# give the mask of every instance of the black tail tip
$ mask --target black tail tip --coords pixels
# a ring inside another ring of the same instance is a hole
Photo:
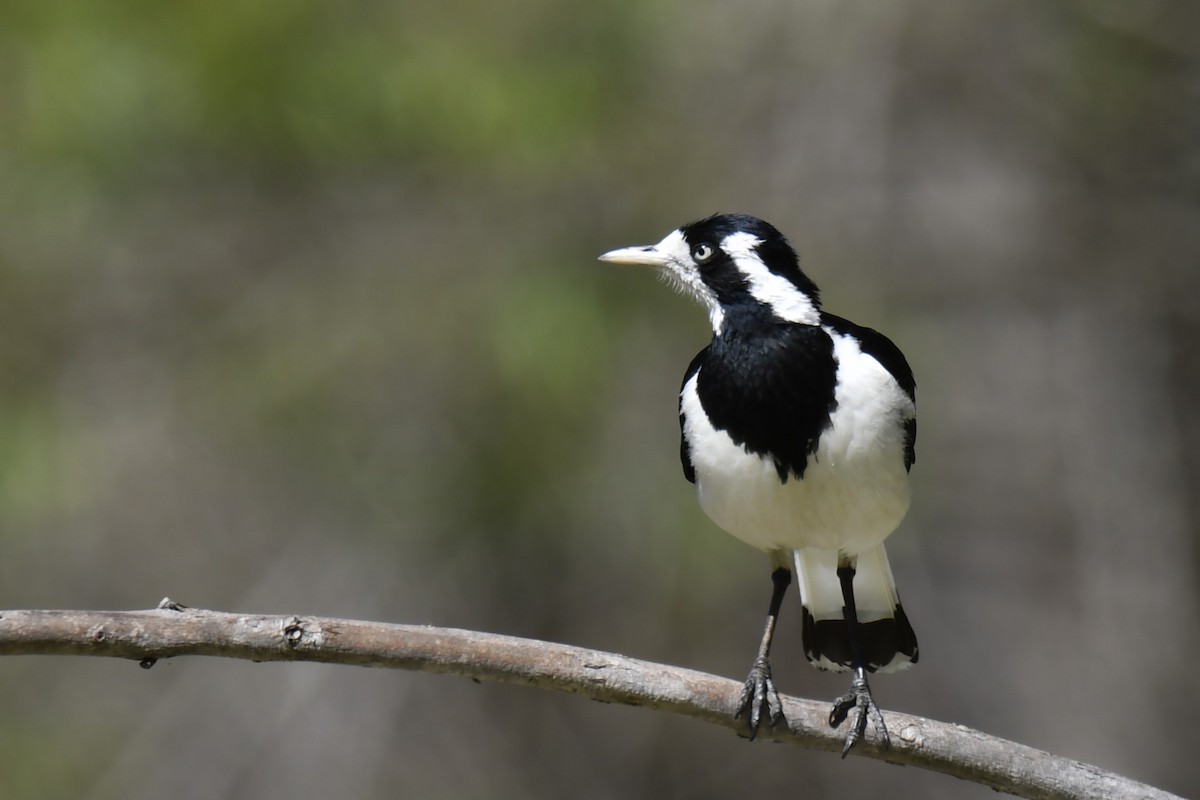
[[[902,668],[918,661],[919,651],[915,634],[902,608],[898,603],[893,617],[857,624],[859,642],[862,649],[863,666],[868,672],[885,671]],[[806,606],[803,610],[803,641],[806,657],[817,668],[831,670],[847,670],[855,666],[847,622],[842,619],[815,620]]]

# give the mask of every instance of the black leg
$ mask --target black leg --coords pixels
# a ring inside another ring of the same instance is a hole
[[[890,747],[890,740],[882,714],[872,697],[866,676],[859,637],[857,614],[853,590],[855,568],[849,564],[839,565],[837,572],[843,596],[843,614],[847,625],[852,657],[853,680],[849,691],[835,700],[829,719],[831,727],[837,728],[853,709],[854,713],[842,752],[843,759],[864,734],[869,716],[884,748]]]
[[[771,727],[783,718],[782,706],[770,672],[768,657],[777,620],[785,593],[791,582],[792,574],[787,568],[779,567],[772,574],[773,589],[768,615],[757,655],[743,689],[735,719],[746,713],[750,734],[750,740],[754,739],[762,721],[762,713],[765,708]]]

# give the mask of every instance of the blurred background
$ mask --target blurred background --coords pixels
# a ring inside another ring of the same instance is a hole
[[[917,374],[920,424],[913,508],[889,550],[923,653],[918,668],[873,683],[883,707],[961,723],[1187,794],[1200,792],[1194,721],[1200,710],[1200,502],[1200,6],[1165,1],[617,2],[578,4],[549,0],[328,4],[307,0],[113,2],[9,0],[0,29],[0,608],[150,608],[165,594],[190,605],[231,611],[314,614],[471,628],[566,642],[743,678],[754,653],[770,590],[766,558],[717,530],[703,515],[679,469],[676,394],[686,364],[710,337],[704,313],[644,272],[601,266],[594,257],[611,247],[654,242],[677,225],[720,210],[756,213],[789,233],[832,311],[884,330],[905,350]],[[730,797],[802,792],[807,797],[992,798],[992,791],[922,771],[760,744],[685,719],[535,690],[412,673],[185,658],[144,671],[132,662],[34,657],[0,659],[0,798]],[[800,652],[798,603],[786,605],[773,663],[783,692],[832,700],[846,678],[812,671]]]

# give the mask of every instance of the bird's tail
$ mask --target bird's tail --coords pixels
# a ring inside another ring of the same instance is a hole
[[[853,585],[858,624],[858,632],[865,668],[871,672],[903,669],[918,660],[918,649],[915,634],[900,604],[893,577],[883,544],[858,555]],[[803,643],[807,659],[819,669],[843,671],[851,668],[853,660],[848,628],[843,613],[843,597],[837,572],[839,555],[836,551],[807,549],[794,550],[795,571],[803,605]]]

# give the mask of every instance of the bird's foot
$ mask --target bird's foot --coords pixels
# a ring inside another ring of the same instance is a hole
[[[841,755],[844,759],[854,745],[864,736],[868,719],[872,722],[881,744],[885,749],[890,747],[890,739],[882,713],[874,701],[864,672],[857,670],[849,691],[835,700],[829,718],[830,727],[837,728],[850,714],[851,722]]]
[[[766,658],[757,658],[754,663],[744,686],[734,718],[738,719],[745,715],[749,726],[750,740],[755,738],[762,722],[764,710],[770,726],[774,726],[783,719],[782,704],[772,678],[769,665]]]

